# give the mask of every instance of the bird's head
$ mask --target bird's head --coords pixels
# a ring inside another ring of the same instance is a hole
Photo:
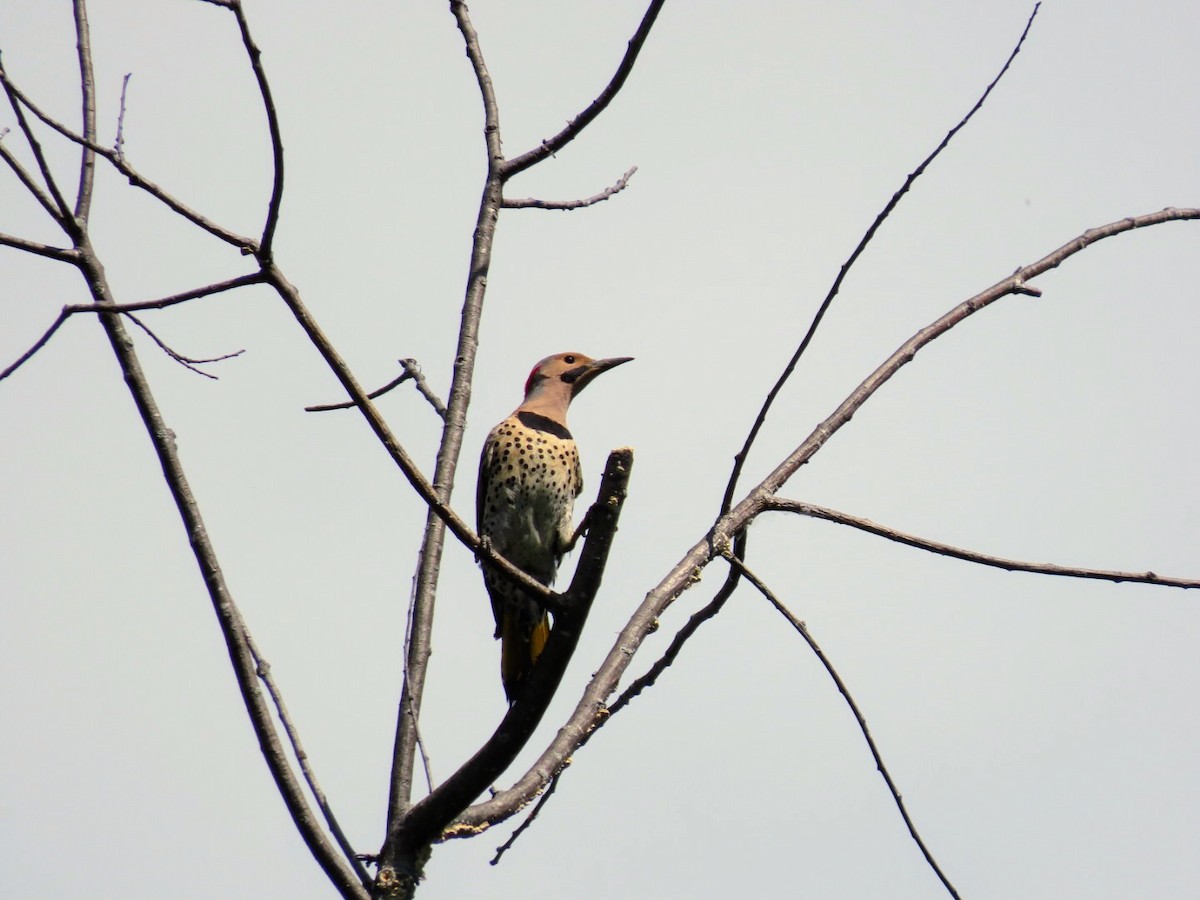
[[[616,357],[596,360],[577,352],[563,352],[543,359],[536,364],[528,376],[525,387],[525,399],[529,401],[542,394],[550,393],[564,397],[569,401],[579,394],[585,387],[601,373],[631,360],[631,357]]]

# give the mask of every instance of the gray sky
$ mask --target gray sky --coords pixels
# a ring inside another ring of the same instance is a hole
[[[608,447],[636,447],[632,488],[606,580],[562,693],[535,744],[543,747],[637,603],[708,526],[746,428],[842,263],[879,209],[992,79],[1028,18],[1030,3],[668,3],[625,90],[602,119],[555,159],[510,183],[508,195],[568,199],[595,194],[637,164],[629,190],[585,212],[506,211],[500,221],[456,507],[471,511],[476,447],[516,402],[531,363],[561,349],[638,358],[595,384],[571,413],[592,496]],[[78,319],[0,389],[0,761],[0,886],[7,897],[331,897],[332,891],[296,835],[256,748],[208,601],[147,440],[99,327]],[[828,524],[774,516],[755,525],[749,562],[809,626],[853,690],[922,834],[962,895],[974,898],[1200,895],[1198,598],[1183,591],[1002,573],[924,554]],[[882,390],[782,493],[999,556],[1197,577],[1197,225],[1170,224],[1101,243],[1038,281],[1043,298],[1007,298],[936,342]],[[944,897],[902,824],[847,709],[812,655],[761,598],[744,588],[660,681],[581,751],[540,821],[495,869],[485,863],[511,826],[436,850],[424,898]],[[352,413],[304,414],[302,407],[342,396],[276,297],[253,289],[146,316],[161,337],[192,357],[247,350],[202,380],[136,338],[240,606],[284,690],[320,779],[354,843],[372,853],[382,839],[404,613],[424,509]],[[768,471],[888,353],[941,312],[1093,226],[1197,199],[1200,10],[1192,3],[1047,2],[1007,81],[890,219],[852,275],[759,442],[744,484]],[[277,259],[366,385],[390,380],[398,357],[417,357],[439,393],[448,380],[483,164],[480,99],[445,3],[246,1],[285,128],[288,183]],[[270,186],[262,119],[231,16],[204,3],[94,0],[92,10],[103,135],[112,140],[122,74],[131,71],[125,151],[140,171],[225,225],[254,233]],[[471,9],[500,98],[505,150],[513,156],[560,129],[607,81],[643,11],[639,2],[477,2]],[[448,550],[424,720],[436,778],[445,778],[490,732],[504,709],[488,601],[469,553]],[[237,254],[181,224],[103,168],[93,213],[96,242],[119,300],[148,299],[248,271]],[[58,116],[76,116],[69,3],[0,4],[0,47],[10,75]],[[0,248],[0,365],[17,357],[83,289],[67,268]],[[412,391],[400,389],[381,406],[418,461],[431,469],[438,422]],[[55,242],[52,226],[6,173],[0,176],[0,231]],[[718,565],[670,610],[630,671],[642,672],[724,575]],[[61,173],[76,154],[49,141]]]

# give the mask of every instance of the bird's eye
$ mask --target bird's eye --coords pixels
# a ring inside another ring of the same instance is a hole
[[[576,356],[567,354],[569,355],[564,356],[564,362],[568,364],[574,364],[576,360]]]

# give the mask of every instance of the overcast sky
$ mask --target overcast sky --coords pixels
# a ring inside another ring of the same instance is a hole
[[[639,167],[623,194],[583,212],[507,211],[500,216],[456,507],[471,512],[477,451],[488,428],[518,404],[524,375],[538,358],[564,349],[637,360],[597,381],[571,411],[591,498],[609,447],[636,447],[631,491],[604,585],[562,692],[523,762],[551,738],[634,607],[712,522],[736,448],[838,270],[878,211],[998,72],[1033,8],[1028,2],[718,3],[669,2],[621,96],[580,140],[509,186],[508,195],[568,199],[594,194]],[[0,892],[14,897],[334,897],[279,801],[241,706],[217,624],[149,443],[97,322],[78,318],[0,389]],[[1199,593],[1001,572],[929,555],[826,523],[775,516],[755,525],[749,563],[807,624],[850,686],[927,844],[965,898],[1200,896]],[[1174,223],[1105,241],[1038,280],[1042,298],[1008,297],[934,343],[871,400],[781,492],[975,550],[1022,559],[1200,577],[1196,409],[1200,224]],[[945,897],[899,817],[848,710],[815,658],[764,600],[744,587],[659,682],[582,749],[541,819],[495,869],[486,862],[517,822],[436,849],[421,898]],[[354,413],[304,414],[302,407],[343,397],[277,297],[256,288],[145,315],[160,337],[190,357],[247,351],[198,378],[134,335],[239,605],[283,689],[324,789],[356,847],[375,853],[383,835],[403,625],[424,508]],[[1200,10],[1194,2],[1049,1],[1005,82],[887,223],[853,272],[757,445],[744,485],[762,477],[902,341],[952,306],[1097,224],[1200,200]],[[380,386],[411,356],[446,393],[484,163],[480,97],[446,3],[245,1],[278,104],[287,152],[287,188],[276,257],[364,384]],[[132,71],[125,126],[126,155],[144,174],[232,230],[258,231],[271,181],[263,118],[231,15],[199,1],[96,0],[91,4],[102,137],[113,140],[122,75]],[[644,10],[640,2],[476,1],[471,10],[499,94],[505,152],[515,156],[558,130],[606,84]],[[423,724],[436,778],[446,778],[492,730],[504,709],[490,609],[471,555],[453,544],[446,555]],[[182,224],[101,165],[93,236],[119,300],[149,299],[249,271],[235,251]],[[78,102],[69,2],[0,2],[0,47],[9,75],[50,111],[76,122]],[[67,267],[0,247],[0,368],[22,353],[84,286]],[[380,402],[394,430],[430,472],[439,422],[407,385]],[[8,171],[0,172],[0,231],[55,243],[62,239]],[[718,564],[670,610],[629,671],[641,673],[725,575]],[[47,137],[49,156],[70,187],[76,152]]]

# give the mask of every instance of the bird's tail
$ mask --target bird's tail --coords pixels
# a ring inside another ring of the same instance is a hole
[[[543,611],[531,622],[527,615],[522,615],[522,610],[508,609],[504,614],[501,629],[501,672],[503,685],[509,704],[513,702],[520,685],[544,649],[550,630],[549,615]]]

